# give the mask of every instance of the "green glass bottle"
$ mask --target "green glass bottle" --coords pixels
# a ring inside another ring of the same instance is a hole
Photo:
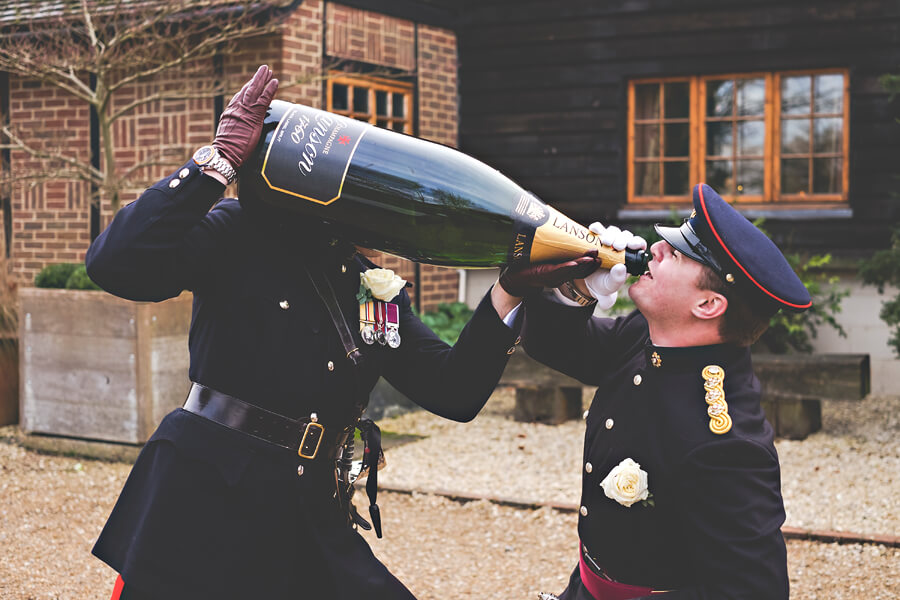
[[[579,256],[592,248],[598,249],[605,268],[624,262],[633,275],[645,272],[648,252],[620,251],[601,245],[593,233],[535,197],[495,169],[455,149],[306,106],[276,100],[271,103],[257,152],[240,168],[240,195],[317,217],[356,244],[421,262],[456,267],[493,267],[520,261],[547,262]]]

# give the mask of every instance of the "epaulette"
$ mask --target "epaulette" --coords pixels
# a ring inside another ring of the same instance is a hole
[[[708,407],[707,411],[710,418],[709,429],[716,434],[725,434],[732,428],[732,421],[728,413],[728,407],[725,400],[724,385],[724,369],[717,365],[707,365],[701,373],[704,380],[705,398]]]

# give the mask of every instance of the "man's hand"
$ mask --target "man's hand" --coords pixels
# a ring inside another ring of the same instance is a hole
[[[556,287],[566,281],[584,278],[596,269],[598,265],[596,261],[598,250],[590,250],[582,256],[566,262],[554,264],[546,264],[506,267],[501,274],[499,280],[499,285],[511,296],[520,298],[532,292],[540,290],[545,287]]]
[[[267,109],[273,98],[278,86],[278,80],[273,78],[273,71],[263,64],[254,75],[231,100],[221,115],[213,144],[222,156],[236,169],[241,166],[258,143]]]
[[[615,302],[619,291],[627,278],[627,270],[624,264],[619,264],[608,270],[597,270],[584,278],[584,286],[592,297],[597,298],[597,306],[603,310],[608,310]],[[598,222],[594,222],[589,227],[590,231],[599,237],[601,244],[610,246],[617,250],[631,249],[636,250],[646,249],[647,243],[643,238],[636,236],[629,231],[614,226],[604,227]]]
[[[593,233],[598,236],[602,245],[610,246],[618,251],[626,249],[638,250],[647,249],[647,242],[641,237],[635,235],[627,230],[622,230],[618,227],[614,226],[604,227],[600,222],[594,222],[589,226],[589,230]]]

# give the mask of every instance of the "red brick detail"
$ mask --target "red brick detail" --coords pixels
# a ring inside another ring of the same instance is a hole
[[[415,68],[414,44],[415,40],[415,27],[413,22],[333,3],[328,3],[326,11],[327,32],[326,37],[326,53],[332,57],[348,59],[410,71]]]
[[[279,69],[275,72],[281,83],[277,98],[318,108],[323,107],[322,76],[322,53],[323,37],[322,10],[323,2],[319,0],[305,0],[297,11],[292,14],[283,26],[280,38],[279,59]]]
[[[40,181],[20,181],[13,185],[11,192],[11,254],[8,266],[11,275],[23,285],[31,285],[36,274],[46,263],[79,261],[87,247],[87,242],[70,247],[68,241],[59,239],[53,231],[89,231],[88,184],[78,180],[53,175],[61,170],[63,165],[46,160],[35,159],[24,151],[10,152],[11,172],[17,174],[30,173],[47,174],[49,179]],[[62,151],[65,155],[87,162],[89,155],[89,111],[85,105],[63,91],[35,81],[27,81],[11,75],[9,84],[10,100],[10,123],[26,143],[40,150]]]
[[[419,114],[419,133],[420,137],[454,147],[458,145],[458,88],[457,69],[458,63],[456,37],[451,31],[419,24],[418,29],[419,62],[418,69]]]

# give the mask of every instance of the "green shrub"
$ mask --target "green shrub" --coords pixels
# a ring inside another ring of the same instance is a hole
[[[82,264],[77,267],[71,274],[66,282],[65,289],[84,290],[101,290],[101,288],[90,279],[86,272],[86,267]]]
[[[39,288],[48,288],[61,289],[65,288],[68,280],[71,275],[78,266],[76,263],[59,263],[45,266],[35,277],[35,286]]]
[[[834,328],[841,337],[847,337],[845,330],[835,319],[835,315],[841,311],[841,301],[851,293],[846,289],[837,288],[838,277],[829,275],[822,270],[831,262],[831,254],[816,255],[803,260],[799,254],[784,255],[809,292],[812,300],[812,306],[803,313],[789,313],[782,310],[771,319],[769,328],[759,340],[772,353],[780,354],[796,351],[808,353],[813,351],[811,340],[817,337],[818,328],[824,325]]]
[[[472,316],[473,312],[465,303],[459,302],[439,304],[435,312],[426,313],[421,316],[421,320],[444,341],[451,345],[455,344],[462,330]]]
[[[864,284],[877,286],[879,294],[883,294],[887,286],[892,286],[900,288],[900,226],[895,226],[892,238],[892,248],[876,252],[870,259],[861,262],[859,272]],[[900,294],[896,294],[893,298],[884,302],[879,316],[891,329],[891,336],[887,344],[893,348],[895,355],[900,359]]]
[[[88,276],[86,272],[86,268],[84,264],[69,263],[60,263],[45,266],[35,277],[35,286],[39,288],[67,289],[86,290],[101,290]]]

